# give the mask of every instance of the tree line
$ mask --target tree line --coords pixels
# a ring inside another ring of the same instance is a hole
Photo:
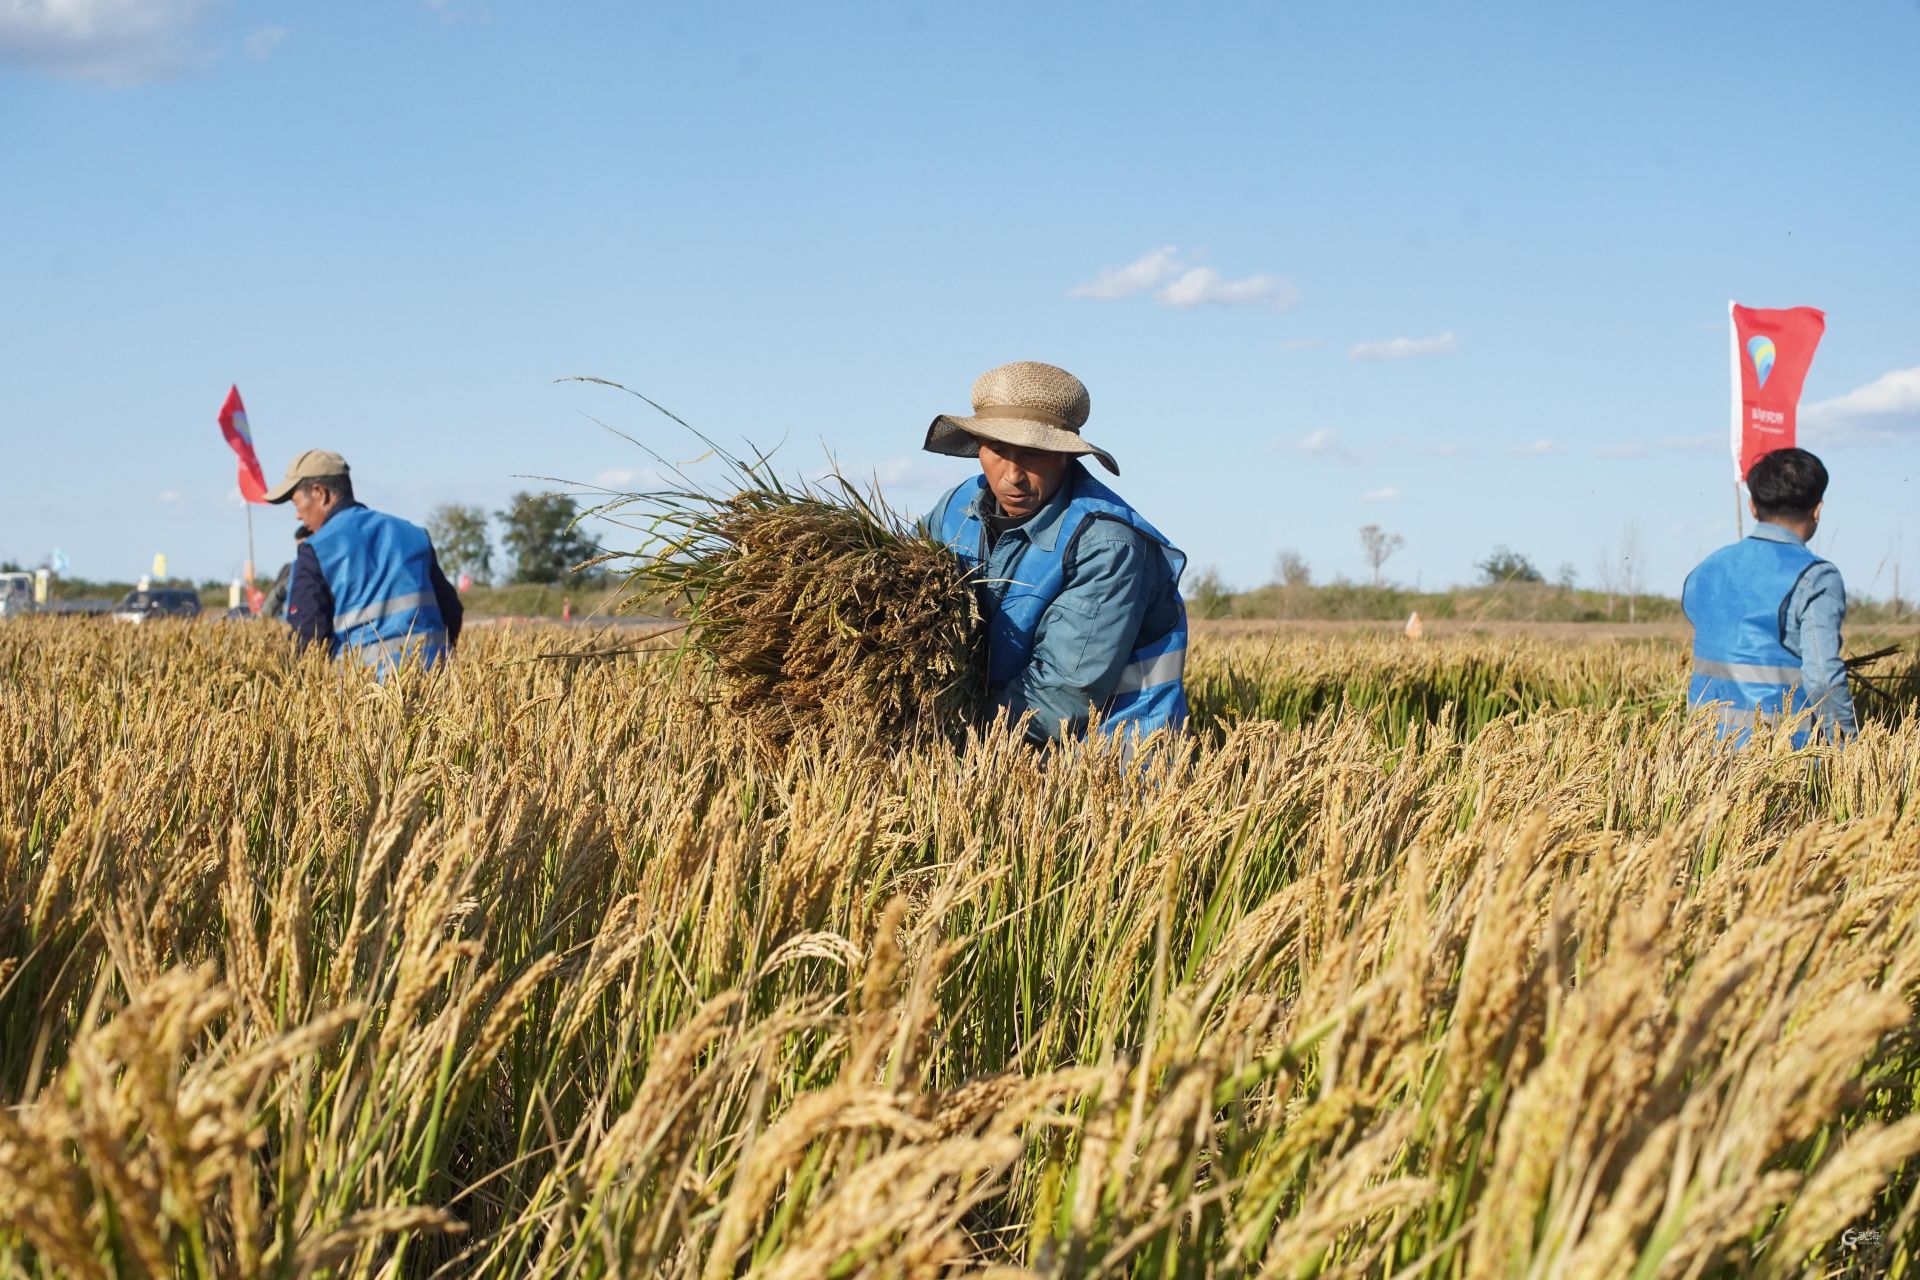
[[[1392,587],[1384,579],[1384,565],[1406,545],[1403,535],[1370,523],[1357,530],[1363,557],[1371,573],[1370,584],[1352,584],[1341,578],[1326,586],[1316,586],[1310,564],[1296,549],[1282,549],[1275,557],[1269,584],[1241,593],[1228,586],[1213,566],[1202,567],[1189,581],[1187,593],[1196,615],[1215,618],[1240,613],[1235,597],[1273,597],[1267,604],[1291,602],[1295,608],[1308,604],[1304,597],[1316,592],[1343,595],[1340,609],[1395,608],[1416,596],[1447,593],[1420,593]],[[1617,543],[1600,546],[1592,568],[1592,585],[1581,594],[1593,596],[1594,609],[1581,602],[1578,620],[1615,620],[1616,606],[1623,606],[1624,621],[1636,622],[1646,597],[1642,568],[1644,556],[1639,529],[1630,525]],[[1525,554],[1502,543],[1473,565],[1477,576],[1470,590],[1513,586],[1550,588],[1571,596],[1579,586],[1579,572],[1572,563],[1561,564],[1552,580]],[[1363,598],[1344,600],[1358,591]],[[1250,598],[1245,604],[1263,607]]]
[[[478,505],[448,503],[437,506],[428,514],[426,526],[444,571],[457,581],[463,574],[479,585],[494,585],[497,562],[506,583],[555,583],[571,578],[570,570],[599,554],[601,549],[582,533],[579,524],[584,514],[572,496],[558,493],[522,492],[515,493],[505,507],[490,513]],[[496,563],[493,523],[499,525],[498,549],[502,554]]]

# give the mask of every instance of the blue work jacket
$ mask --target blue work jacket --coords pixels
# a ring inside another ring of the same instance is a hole
[[[322,581],[333,612],[317,635],[328,635],[333,654],[347,655],[384,675],[410,652],[417,652],[425,665],[432,666],[447,651],[447,627],[437,589],[439,573],[429,537],[424,530],[404,520],[356,504],[336,511],[301,547],[295,571],[298,576],[309,554]],[[306,621],[317,629],[323,620],[315,618]]]
[[[1694,630],[1689,706],[1712,709],[1719,735],[1743,746],[1763,720],[1776,721],[1814,710],[1816,722],[1837,738],[1853,733],[1853,710],[1839,653],[1845,594],[1836,568],[1813,553],[1791,531],[1763,521],[1748,538],[1714,552],[1688,575],[1682,594],[1683,609]],[[1804,746],[1812,734],[1804,722],[1792,735],[1793,746]],[[1829,624],[1822,601],[1838,609]]]
[[[1160,728],[1182,728],[1188,715],[1183,680],[1188,635],[1185,609],[1177,587],[1186,558],[1128,504],[1074,462],[1054,497],[1029,519],[1001,534],[990,549],[985,520],[999,510],[982,476],[974,476],[954,488],[930,511],[926,525],[968,565],[980,569],[979,591],[989,634],[989,688],[997,703],[1016,716],[1032,710],[1029,734],[1037,739],[1084,734],[1092,714],[1098,713],[1107,732],[1143,735]]]

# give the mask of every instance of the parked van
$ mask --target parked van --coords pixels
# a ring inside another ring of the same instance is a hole
[[[200,613],[201,605],[196,591],[182,589],[149,589],[131,591],[113,611],[114,621],[138,624],[155,617],[195,617]]]
[[[35,611],[34,590],[34,577],[31,573],[19,572],[0,573],[0,618]]]

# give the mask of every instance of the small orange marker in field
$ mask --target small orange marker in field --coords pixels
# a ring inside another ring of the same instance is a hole
[[[1403,634],[1407,639],[1416,641],[1422,638],[1424,630],[1424,625],[1417,611],[1412,611],[1403,629]]]

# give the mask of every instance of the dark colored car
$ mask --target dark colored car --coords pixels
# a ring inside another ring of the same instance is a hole
[[[149,589],[130,591],[114,609],[113,616],[116,621],[138,623],[154,617],[196,617],[202,610],[197,592],[185,589]]]

